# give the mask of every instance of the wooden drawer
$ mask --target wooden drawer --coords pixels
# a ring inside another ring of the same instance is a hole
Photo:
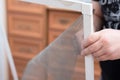
[[[46,36],[46,16],[42,15],[38,15],[28,14],[19,13],[15,12],[11,12],[10,14],[9,12],[8,19],[8,27],[9,25],[8,29],[9,33],[14,35],[18,35],[27,37],[40,38],[45,38]]]
[[[64,30],[70,26],[70,25],[74,23],[74,21],[82,14],[80,13],[67,11],[53,10],[49,10],[49,28],[59,29]]]
[[[11,36],[13,37],[9,37],[10,46],[13,54],[13,56],[18,57],[20,57],[30,59],[34,57],[36,55],[43,49],[45,48],[45,44],[47,44],[42,41],[44,40],[35,40],[31,38],[17,37]]]
[[[7,0],[7,7],[10,12],[11,10],[14,11],[18,11],[25,12],[38,14],[42,14],[46,12],[46,7],[42,5],[30,3],[29,2],[25,2],[18,0]]]
[[[48,43],[50,43],[56,39],[63,31],[64,30],[60,31],[62,30],[51,29],[49,30],[48,39]]]

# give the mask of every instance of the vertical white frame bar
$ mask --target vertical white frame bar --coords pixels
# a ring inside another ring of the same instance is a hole
[[[89,3],[83,3],[82,6],[83,20],[84,18],[83,22],[84,26],[84,38],[87,38],[90,34],[94,32],[93,21],[93,10],[92,3],[90,4],[91,3],[87,4]],[[85,56],[85,74],[86,78],[85,76],[86,80],[94,80],[94,60],[92,56],[93,55],[87,55],[89,56]]]
[[[8,59],[8,62],[10,66],[10,67],[13,77],[14,80],[18,80],[18,78],[16,70],[12,56],[8,41],[7,34],[6,35],[7,31],[6,33],[7,29],[6,31],[7,25],[7,15],[6,11],[7,13],[6,9],[7,11],[6,4],[6,0],[0,0],[0,38],[1,40],[0,41],[2,41],[2,46],[0,45],[1,46],[0,49],[1,50],[0,53],[3,57],[0,58],[1,62],[0,66],[1,64],[2,66],[0,68],[2,72],[1,73],[0,78],[1,78],[3,79],[0,79],[1,80],[9,80],[8,75],[8,67],[7,64],[8,66],[7,61]],[[1,76],[2,74],[2,77]]]
[[[8,69],[7,64],[8,66],[7,61],[7,60],[4,49],[4,43],[3,36],[4,35],[0,34],[0,80],[8,80]],[[0,31],[1,33],[1,29]],[[0,26],[1,26],[1,25],[0,24]]]
[[[5,45],[4,47],[5,43],[4,45],[3,33],[2,35],[3,31],[2,29],[3,27],[5,31],[6,27],[6,10],[5,12],[6,8],[6,4],[5,6],[6,0],[0,0],[0,80],[8,80],[8,69],[7,58],[5,54]]]

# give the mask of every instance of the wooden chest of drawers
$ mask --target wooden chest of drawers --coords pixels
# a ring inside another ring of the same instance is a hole
[[[9,41],[12,52],[13,57],[15,62],[15,64],[17,71],[19,79],[21,79],[21,77],[26,66],[29,61],[30,60],[35,56],[42,50],[46,47],[47,43],[47,8],[45,6],[36,4],[29,3],[23,2],[19,0],[7,0],[7,10],[8,28],[7,27]],[[10,75],[10,80],[13,80],[11,76]]]
[[[29,57],[31,53],[31,58],[34,56],[32,54],[36,55],[34,54],[36,54],[44,48],[45,48],[45,47],[47,44],[47,31],[46,20],[46,16],[45,14],[47,13],[43,14],[38,14],[40,15],[36,14],[37,15],[30,13],[26,13],[13,11],[9,11],[11,12],[8,12],[8,28],[9,40],[13,55],[14,55],[15,52],[15,54],[20,55],[24,55],[22,54],[17,54],[18,53],[27,53],[23,56],[28,55],[29,55]],[[29,53],[30,53],[30,54],[26,54]]]
[[[42,50],[44,49],[46,45],[45,44],[43,41],[44,40],[36,39],[38,40],[31,38],[22,37],[16,36],[11,36],[9,39],[9,40],[13,54],[13,56],[18,56],[19,57],[31,59],[36,55]]]
[[[39,38],[40,39],[45,37],[46,33],[46,15],[45,14],[47,13],[43,14],[45,13],[41,14],[37,15],[39,14],[36,15],[32,14],[28,13],[30,14],[27,13],[27,14],[20,12],[9,12],[8,19],[8,25],[9,27],[8,28],[9,34],[22,36],[27,37]]]
[[[52,29],[50,28],[54,29],[63,30],[67,29],[70,25],[74,23],[74,21],[82,14],[75,12],[66,11],[60,10],[62,11],[58,10],[49,10],[49,28]]]
[[[48,36],[48,43],[50,43],[55,39],[65,30],[73,24],[76,19],[77,21],[77,18],[81,16],[81,13],[74,12],[61,10],[56,10],[50,9],[49,12],[48,16],[48,20],[49,24],[48,22],[49,29]]]

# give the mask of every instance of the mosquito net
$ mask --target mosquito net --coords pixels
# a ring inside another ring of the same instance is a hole
[[[85,80],[84,67],[84,61],[83,57],[80,56],[80,48],[78,40],[75,34],[80,30],[82,29],[83,21],[83,17],[81,16],[66,30],[54,41],[45,49],[41,52],[29,62],[27,66],[23,75],[22,80]]]

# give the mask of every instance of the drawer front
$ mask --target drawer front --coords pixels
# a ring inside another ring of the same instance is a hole
[[[8,10],[17,11],[27,12],[31,13],[44,14],[46,11],[46,7],[38,4],[28,3],[30,2],[25,2],[18,0],[7,0],[7,6]]]
[[[57,38],[63,31],[57,30],[51,30],[53,29],[49,30],[48,38],[48,42],[49,44]]]
[[[9,13],[8,18],[8,27],[9,25],[8,30],[10,34],[25,36],[28,37],[38,38],[42,38],[45,37],[46,29],[46,17],[42,15],[38,15],[26,14],[11,12],[13,13]]]
[[[74,22],[81,14],[80,13],[70,12],[64,11],[50,10],[49,13],[49,28],[62,29],[63,30],[67,28],[74,23]]]
[[[30,59],[40,52],[43,48],[44,50],[45,44],[42,40],[36,40],[28,38],[20,37],[9,37],[10,46],[13,54],[13,56],[21,57]]]

